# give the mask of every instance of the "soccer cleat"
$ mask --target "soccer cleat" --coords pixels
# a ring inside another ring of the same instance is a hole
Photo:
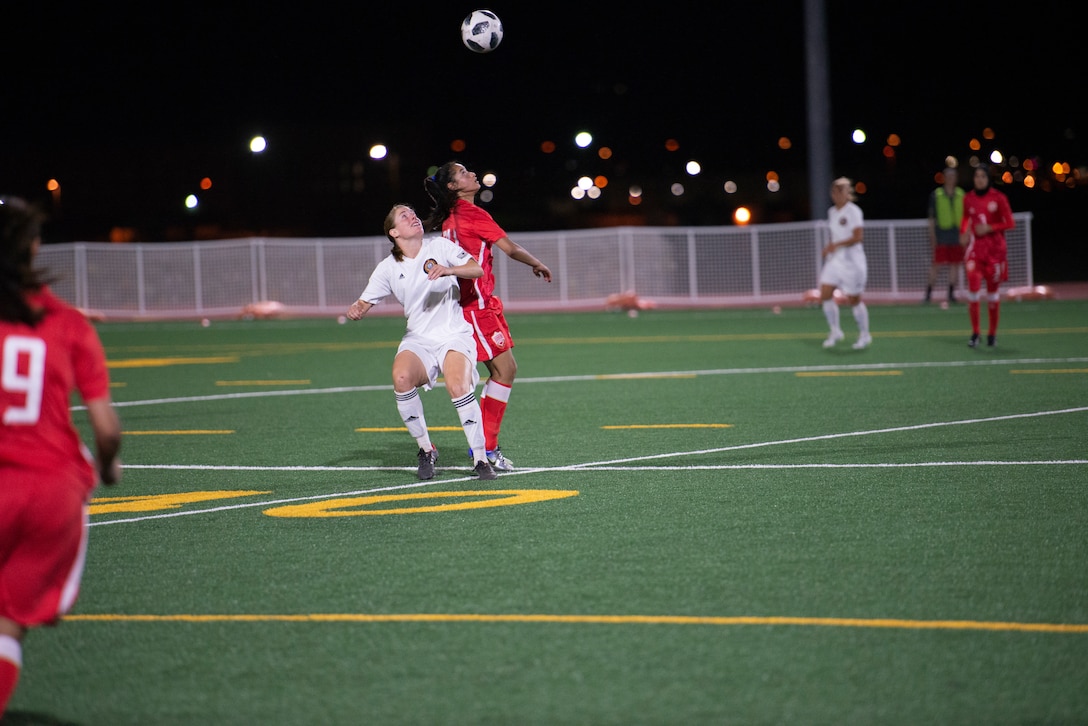
[[[437,450],[432,443],[432,449],[429,453],[422,448],[420,448],[417,455],[419,463],[417,474],[419,479],[424,480],[432,479],[435,475],[435,467],[438,457]]]
[[[824,348],[832,348],[838,341],[843,340],[845,336],[842,330],[838,328],[832,330],[827,339],[822,344]]]
[[[968,343],[968,347],[974,348],[978,346],[980,337],[978,333],[973,333]]]
[[[987,347],[996,347],[996,335],[987,335]]]
[[[859,336],[858,340],[851,347],[855,350],[860,350],[864,349],[870,345],[872,341],[872,337],[868,334],[864,334]]]
[[[485,460],[476,463],[473,470],[480,480],[493,480],[497,479],[497,475],[489,462]]]
[[[512,462],[505,458],[500,448],[497,447],[495,450],[486,452],[487,459],[493,468],[498,471],[513,471],[514,469]]]

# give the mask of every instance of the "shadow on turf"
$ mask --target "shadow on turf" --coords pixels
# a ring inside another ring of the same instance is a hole
[[[56,717],[49,714],[25,711],[10,711],[0,718],[0,726],[81,726],[78,722],[65,720]]]

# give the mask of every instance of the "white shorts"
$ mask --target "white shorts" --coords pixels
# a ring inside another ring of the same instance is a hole
[[[839,289],[847,296],[861,295],[864,291],[867,279],[867,267],[854,264],[842,258],[836,257],[829,260],[822,269],[819,278],[819,285],[830,285]]]
[[[479,384],[479,373],[476,364],[476,342],[470,333],[447,340],[436,346],[420,338],[407,337],[403,339],[398,348],[398,353],[402,351],[411,351],[423,362],[429,381],[422,387],[426,390],[431,390],[436,384],[448,352],[453,351],[462,353],[470,363],[473,371],[473,389]]]

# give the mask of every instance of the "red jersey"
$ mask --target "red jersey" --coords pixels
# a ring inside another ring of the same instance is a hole
[[[442,229],[443,235],[452,240],[474,257],[483,269],[483,276],[474,280],[459,279],[461,295],[460,301],[463,308],[475,307],[481,309],[486,307],[494,292],[495,284],[492,247],[496,241],[507,235],[488,212],[480,207],[462,199],[458,199],[453,206],[450,216],[444,221]]]
[[[10,468],[24,472],[40,471],[51,480],[79,481],[89,493],[98,480],[90,452],[82,442],[72,420],[70,409],[72,391],[78,392],[84,402],[103,398],[109,394],[109,380],[104,351],[96,331],[80,312],[54,296],[46,287],[29,298],[32,304],[44,308],[47,313],[36,327],[0,320],[0,486],[4,483],[3,471]]]
[[[966,193],[964,200],[964,214],[960,229],[961,233],[967,230],[973,236],[964,256],[964,260],[973,260],[983,263],[1004,264],[1007,260],[1007,250],[1004,232],[1015,226],[1010,205],[1005,194],[991,187],[981,196],[973,190]],[[975,226],[981,222],[991,226],[992,230],[989,234],[979,237],[974,234]]]

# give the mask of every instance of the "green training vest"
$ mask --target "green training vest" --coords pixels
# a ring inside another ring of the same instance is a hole
[[[933,191],[935,202],[935,215],[937,228],[946,229],[958,228],[963,216],[965,191],[957,186],[951,200],[941,187]]]

